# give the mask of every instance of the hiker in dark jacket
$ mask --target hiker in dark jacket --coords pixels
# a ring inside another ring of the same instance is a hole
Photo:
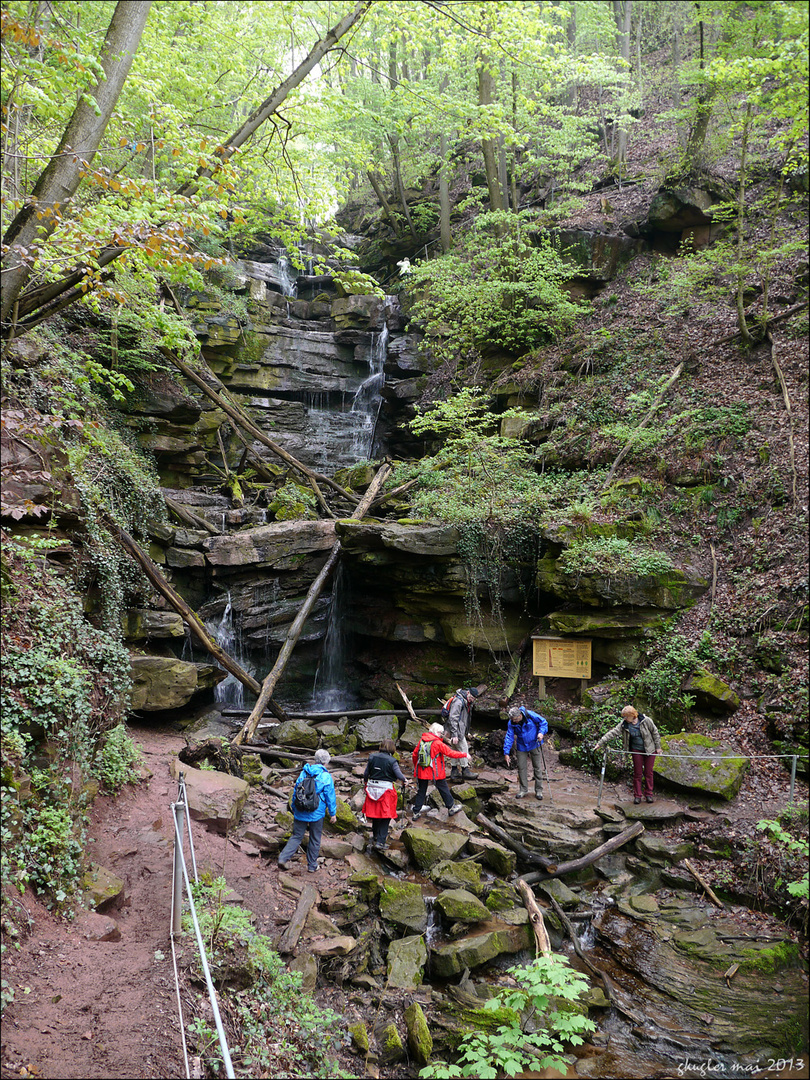
[[[325,816],[328,812],[332,824],[336,823],[336,793],[333,779],[326,768],[330,760],[330,753],[324,749],[315,750],[313,763],[305,764],[295,783],[291,803],[294,819],[292,834],[279,856],[278,863],[279,867],[284,867],[293,857],[302,843],[305,832],[309,830],[307,849],[307,869],[311,874],[318,871],[318,859]],[[309,811],[301,810],[295,806],[295,790],[307,776],[315,777],[318,796],[318,803],[314,810]]]
[[[472,708],[476,698],[486,690],[487,686],[483,684],[475,688],[457,690],[450,706],[447,728],[448,741],[461,752],[461,773],[454,763],[450,775],[450,781],[471,780],[477,777],[470,767],[468,736],[471,725]]]
[[[622,709],[622,721],[606,732],[593,748],[594,754],[609,740],[621,734],[623,751],[631,753],[633,761],[634,804],[642,802],[642,786],[647,803],[653,803],[653,771],[656,754],[661,752],[660,734],[651,717],[640,713],[632,706],[628,705]]]
[[[444,728],[440,723],[434,723],[421,737],[419,744],[414,748],[413,755],[414,774],[417,778],[417,792],[414,800],[412,818],[416,819],[420,816],[431,779],[439,791],[445,806],[452,816],[463,809],[461,803],[455,803],[446,778],[445,757],[460,759],[466,756],[443,742]],[[427,743],[430,759],[430,765],[420,765],[420,748]]]
[[[370,847],[385,851],[389,826],[391,821],[397,818],[397,791],[394,782],[398,780],[407,786],[408,782],[394,756],[396,743],[391,739],[386,739],[381,742],[378,752],[370,755],[364,774],[366,796],[362,812],[372,823],[372,841]]]
[[[548,723],[543,716],[522,706],[514,706],[509,711],[509,720],[504,741],[504,754],[508,765],[510,761],[510,752],[514,745],[516,754],[519,783],[519,790],[515,797],[520,799],[528,796],[528,761],[530,757],[532,762],[536,799],[543,800],[542,785],[542,751],[540,746],[548,729]]]

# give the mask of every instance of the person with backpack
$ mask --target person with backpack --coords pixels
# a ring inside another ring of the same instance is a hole
[[[519,790],[515,797],[520,800],[528,795],[528,762],[530,757],[532,762],[536,799],[542,800],[543,759],[541,745],[548,730],[547,720],[541,715],[521,706],[515,706],[509,709],[507,730],[504,741],[504,754],[508,766],[510,762],[510,752],[515,746],[519,784]]]
[[[407,786],[408,782],[394,757],[395,743],[391,738],[381,741],[378,753],[370,754],[364,774],[366,796],[362,812],[372,823],[372,839],[370,847],[379,851],[385,851],[389,826],[391,821],[397,818],[397,791],[394,785],[397,780]]]
[[[602,736],[593,748],[594,755],[609,740],[621,734],[623,751],[632,754],[633,767],[634,804],[642,803],[642,791],[648,803],[653,803],[653,773],[655,757],[661,750],[660,734],[652,718],[644,714],[640,714],[632,705],[623,707],[621,714],[622,720]]]
[[[468,743],[468,735],[471,725],[472,710],[474,702],[487,688],[484,683],[475,688],[457,690],[453,698],[442,711],[443,719],[446,711],[448,741],[461,751],[461,772],[456,764],[451,767],[450,781],[471,780],[479,775],[471,770]]]
[[[310,873],[317,873],[320,848],[325,815],[329,814],[331,823],[335,824],[337,807],[334,781],[326,768],[330,760],[330,753],[324,749],[315,750],[314,762],[305,764],[296,780],[290,800],[290,804],[294,817],[294,824],[290,838],[278,857],[278,867],[285,867],[298,850],[308,828],[309,832],[307,848],[307,868]]]
[[[434,782],[450,815],[458,814],[463,808],[461,803],[455,803],[446,778],[445,757],[460,759],[466,758],[466,754],[456,750],[443,742],[444,728],[440,723],[434,723],[422,736],[412,755],[415,775],[417,779],[417,792],[414,800],[412,816],[414,820],[421,816],[430,781]]]

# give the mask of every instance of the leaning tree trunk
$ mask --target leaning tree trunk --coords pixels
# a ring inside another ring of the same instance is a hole
[[[53,231],[59,219],[51,210],[70,202],[76,192],[85,171],[94,158],[126,80],[151,7],[151,0],[118,0],[99,56],[104,76],[90,93],[82,96],[65,129],[58,147],[38,179],[33,191],[9,226],[3,238],[3,244],[12,248],[4,259],[1,313],[4,323],[12,313],[22,290],[31,276],[33,263],[30,256]],[[42,216],[42,209],[48,210],[47,216]],[[27,258],[19,254],[25,248]]]
[[[233,743],[239,746],[246,738],[250,740],[253,736],[266,706],[286,666],[313,606],[334,569],[338,561],[341,549],[341,542],[336,540],[325,565],[311,586],[303,604],[288,632],[287,636],[273,667],[264,680],[259,697],[248,719],[234,738]],[[391,466],[386,464],[379,470],[360,503],[352,515],[352,519],[359,519],[364,516],[391,471]]]

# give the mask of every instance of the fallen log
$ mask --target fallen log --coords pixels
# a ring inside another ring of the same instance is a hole
[[[552,877],[558,869],[557,864],[529,848],[480,813],[475,818],[476,822],[504,844],[517,853],[522,860],[531,864],[541,866]]]
[[[298,712],[290,711],[286,714],[291,719],[319,722],[337,720],[344,718],[357,719],[380,715],[391,715],[399,718],[412,715],[404,709],[363,709],[322,712]],[[229,717],[249,716],[252,710],[248,709],[227,708],[220,709],[221,715]],[[414,709],[418,717],[426,717],[439,715],[441,710],[435,708],[431,709]]]
[[[261,693],[261,684],[226,653],[208,633],[197,615],[169,584],[158,568],[133,538],[110,519],[106,519],[107,526],[125,549],[136,559],[150,582],[156,589],[180,615],[203,646],[217,661],[223,668],[231,673],[245,686],[257,695]],[[283,709],[271,698],[264,703],[277,719],[283,721],[289,719]]]
[[[252,738],[275,687],[285,668],[312,608],[335,567],[339,558],[341,547],[341,540],[336,540],[325,565],[312,584],[302,605],[288,632],[287,636],[273,667],[264,680],[256,703],[248,719],[232,741],[237,745],[241,744],[244,740]],[[378,471],[359,505],[351,516],[352,520],[361,519],[366,513],[370,505],[391,471],[391,465],[385,464]]]
[[[720,909],[725,909],[725,905],[717,896],[708,884],[696,870],[688,859],[684,859],[683,864],[688,871],[703,889],[712,902]]]
[[[307,883],[303,888],[295,911],[290,922],[281,937],[277,947],[279,953],[288,954],[294,952],[310,910],[319,897],[315,887]]]
[[[566,863],[559,864],[553,872],[531,872],[521,876],[521,879],[531,884],[552,879],[588,866],[621,847],[644,832],[644,825],[638,820],[629,828],[613,837],[606,842],[584,856]]]
[[[219,535],[221,531],[205,519],[191,511],[189,509],[170,497],[164,495],[164,500],[168,509],[181,521],[194,529],[201,529],[215,535]]]
[[[538,905],[530,887],[525,881],[519,880],[518,885],[533,928],[537,948],[542,955],[549,955],[551,951],[550,944],[544,921],[542,912]]]
[[[263,757],[289,759],[294,761],[309,762],[313,761],[312,754],[303,754],[292,752],[282,747],[256,746],[248,744],[241,744],[242,751],[256,753]],[[335,756],[330,758],[330,765],[351,769],[360,763],[352,758]]]

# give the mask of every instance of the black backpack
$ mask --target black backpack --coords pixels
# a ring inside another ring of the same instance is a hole
[[[301,812],[311,812],[317,809],[321,800],[317,787],[317,779],[313,774],[303,774],[294,787],[292,805],[294,810]]]

